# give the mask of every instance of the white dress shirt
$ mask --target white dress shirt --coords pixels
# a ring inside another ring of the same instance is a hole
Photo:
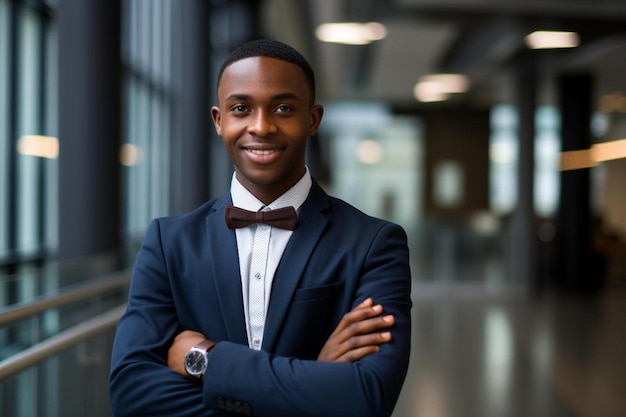
[[[244,309],[248,340],[250,348],[261,350],[265,320],[269,303],[274,275],[289,240],[293,231],[281,229],[262,224],[257,224],[246,227],[236,229],[236,235],[239,259]],[[308,195],[312,184],[312,180],[308,168],[302,178],[290,189],[270,204],[266,206],[241,185],[234,173],[231,182],[231,193],[233,205],[251,211],[268,210],[291,206],[298,212]]]

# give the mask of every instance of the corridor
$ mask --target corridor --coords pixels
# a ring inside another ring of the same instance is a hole
[[[548,295],[533,297],[510,294],[491,295],[483,291],[457,287],[446,290],[437,290],[417,284],[413,289],[413,348],[409,373],[393,417],[622,417],[626,408],[626,289],[613,289],[593,298]]]

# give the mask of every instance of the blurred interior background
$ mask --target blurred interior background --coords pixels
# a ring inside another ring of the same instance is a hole
[[[0,395],[0,416],[109,416],[106,382],[113,329],[124,303],[134,255],[151,218],[185,212],[228,190],[233,169],[210,121],[209,107],[215,103],[215,74],[225,56],[241,43],[261,37],[276,38],[301,50],[316,71],[318,100],[326,109],[319,135],[310,139],[307,165],[326,190],[368,213],[400,223],[409,233],[413,277],[414,345],[411,368],[394,417],[535,416],[561,417],[622,416],[626,406],[626,165],[626,0],[185,0],[0,0]]]

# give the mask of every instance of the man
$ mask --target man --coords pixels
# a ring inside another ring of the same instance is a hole
[[[410,346],[410,273],[405,232],[399,226],[366,215],[344,202],[328,196],[311,177],[305,164],[306,140],[317,132],[324,111],[315,102],[315,80],[309,64],[295,49],[277,41],[261,40],[242,45],[225,61],[218,78],[218,106],[211,109],[214,124],[235,167],[230,193],[209,202],[189,214],[152,221],[136,261],[127,310],[119,322],[113,350],[110,389],[112,407],[115,416],[231,416],[243,414],[272,417],[335,416],[388,416],[392,413],[407,371]],[[263,224],[277,216],[279,223]],[[242,216],[251,218],[251,225]]]

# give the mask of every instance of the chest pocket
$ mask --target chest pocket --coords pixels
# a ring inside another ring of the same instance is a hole
[[[318,287],[298,289],[295,294],[281,333],[285,337],[279,339],[287,342],[283,347],[287,349],[281,353],[303,359],[316,359],[322,347],[336,326],[338,305],[345,286],[343,282]]]
[[[321,301],[326,299],[333,300],[342,293],[345,285],[343,282],[325,285],[318,287],[297,289],[294,295],[294,303],[299,302],[308,302],[317,300],[321,302]]]

